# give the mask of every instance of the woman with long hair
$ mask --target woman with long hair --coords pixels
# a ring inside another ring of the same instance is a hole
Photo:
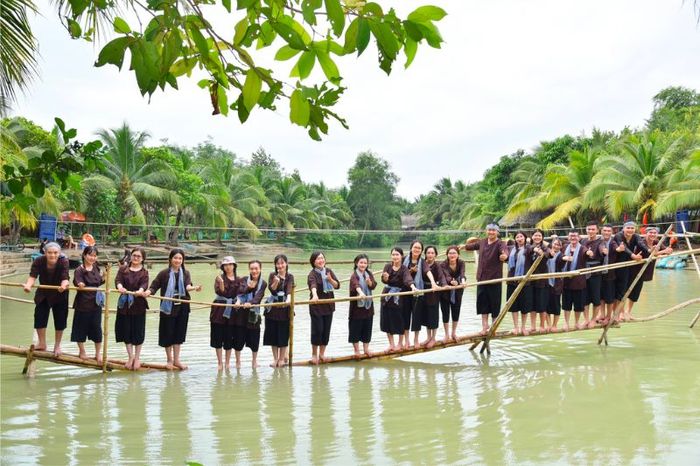
[[[101,322],[105,296],[103,292],[89,291],[78,291],[74,299],[74,316],[71,334],[71,341],[76,342],[79,349],[79,358],[87,359],[84,343],[89,339],[94,342],[95,350],[95,359],[98,363],[102,363],[101,347],[103,336]],[[82,264],[75,269],[73,281],[74,285],[82,290],[87,287],[94,288],[101,286],[104,282],[104,277],[97,263],[98,249],[94,246],[86,246],[82,252]]]
[[[225,256],[221,262],[220,268],[222,273],[215,278],[214,288],[216,295],[214,303],[219,304],[227,304],[227,307],[221,306],[212,306],[210,313],[210,346],[216,350],[218,370],[229,369],[230,365],[231,351],[233,347],[233,326],[229,325],[229,321],[233,312],[233,303],[240,290],[240,281],[236,274],[237,264],[234,256]],[[223,353],[225,351],[225,365],[224,367]]]
[[[115,278],[115,286],[121,294],[117,306],[117,314],[115,322],[115,334],[116,342],[121,342],[125,344],[128,356],[128,360],[124,367],[131,370],[137,370],[141,367],[140,355],[145,336],[146,312],[148,305],[145,295],[149,282],[149,275],[144,265],[146,258],[146,253],[143,247],[135,247],[129,253],[129,260],[119,270]]]
[[[457,339],[457,332],[464,289],[463,288],[440,292],[440,304],[445,335],[445,341],[453,341]],[[447,258],[440,265],[446,285],[451,286],[461,285],[466,283],[465,270],[465,262],[459,258],[459,247],[450,245],[447,249]],[[450,316],[452,320],[452,327],[450,333]]]
[[[387,334],[389,345],[388,351],[392,352],[405,347],[404,337],[405,333],[404,314],[404,301],[407,296],[386,296],[381,299],[380,318],[380,325],[381,331]],[[391,261],[384,266],[381,276],[381,280],[385,285],[382,294],[393,293],[398,293],[406,290],[417,291],[413,279],[408,269],[403,263],[404,254],[402,248],[398,247],[394,247],[391,251]],[[398,335],[398,347],[395,341],[395,335]]]
[[[270,307],[265,316],[265,328],[263,338],[263,345],[272,347],[273,362],[270,367],[282,367],[288,362],[288,356],[290,309],[289,305]],[[290,303],[293,289],[295,285],[294,276],[289,273],[288,260],[287,255],[279,254],[273,259],[275,270],[269,274],[268,287],[271,294],[267,301],[271,303]]]
[[[167,361],[165,366],[169,369],[177,368],[183,370],[188,367],[180,361],[181,344],[185,343],[190,311],[190,305],[186,302],[161,300],[160,307],[159,336],[159,345],[165,349]],[[185,251],[174,247],[169,254],[169,266],[159,272],[145,293],[146,297],[160,291],[160,296],[180,300],[191,300],[189,291],[201,291],[201,285],[193,285],[189,271],[185,267]]]
[[[348,341],[353,344],[355,357],[360,357],[359,342],[363,342],[363,350],[365,355],[370,356],[373,354],[369,351],[369,345],[372,333],[374,310],[373,302],[371,295],[377,284],[372,272],[368,270],[369,260],[367,254],[358,254],[354,260],[354,270],[349,281],[349,293],[350,297],[360,297],[364,299],[349,302],[349,321],[348,321],[349,333]]]
[[[335,305],[334,303],[325,303],[321,304],[309,304],[309,309],[311,320],[311,327],[312,363],[316,364],[325,360],[325,352],[328,344]],[[312,268],[307,279],[311,301],[316,301],[334,298],[333,289],[340,289],[340,283],[335,274],[331,269],[325,267],[326,261],[324,254],[320,251],[314,251],[311,255],[309,261]]]

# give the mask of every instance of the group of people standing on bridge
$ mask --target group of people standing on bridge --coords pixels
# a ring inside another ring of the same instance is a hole
[[[588,222],[584,238],[574,229],[564,238],[546,237],[540,229],[530,235],[517,231],[511,244],[499,239],[499,226],[490,223],[483,239],[469,238],[464,245],[447,247],[445,260],[438,260],[438,249],[414,239],[406,253],[398,246],[391,249],[390,259],[379,272],[372,273],[367,254],[356,255],[349,287],[348,342],[353,345],[355,356],[369,355],[375,310],[372,292],[383,283],[380,305],[380,328],[387,336],[390,352],[436,345],[441,313],[445,341],[456,340],[464,289],[457,286],[466,284],[465,262],[460,257],[460,250],[478,251],[477,281],[501,280],[505,263],[508,277],[523,277],[539,256],[543,256],[534,274],[573,271],[628,261],[638,261],[637,265],[560,278],[533,279],[524,284],[511,308],[514,334],[557,332],[608,324],[617,309],[621,320],[630,320],[633,306],[638,299],[644,282],[653,279],[654,266],[650,265],[629,295],[626,307],[622,299],[644,260],[656,247],[658,256],[669,254],[673,249],[658,244],[658,229],[648,226],[644,238],[637,233],[635,222],[628,222],[615,234],[611,225]],[[288,361],[291,299],[295,281],[284,253],[274,256],[273,269],[264,281],[260,260],[248,261],[246,273],[238,275],[238,264],[232,256],[223,257],[214,284],[215,298],[210,313],[210,346],[215,349],[219,371],[230,366],[232,352],[239,368],[244,346],[252,351],[252,365],[256,367],[263,319],[264,323],[263,345],[272,347],[273,367],[283,367]],[[119,295],[115,325],[115,341],[124,343],[129,357],[125,367],[138,371],[145,332],[148,297],[157,293],[162,298],[159,308],[158,344],[165,349],[168,369],[186,369],[179,356],[186,338],[190,311],[190,293],[201,291],[185,267],[185,252],[178,248],[170,249],[168,265],[150,281],[144,247],[133,248],[113,281]],[[53,312],[55,335],[54,354],[60,356],[62,333],[67,326],[68,310],[69,265],[58,244],[48,243],[44,255],[34,260],[24,290],[29,293],[37,279],[44,285],[55,285],[58,289],[37,289],[35,296],[34,326],[38,335],[37,350],[45,350],[49,311]],[[308,277],[311,353],[311,363],[325,362],[335,309],[334,294],[342,282],[327,265],[322,251],[314,251],[310,256]],[[85,290],[75,294],[71,340],[78,344],[80,358],[88,358],[84,345],[88,338],[95,343],[95,359],[101,363],[103,291]],[[489,314],[493,322],[501,311],[502,282],[476,286],[476,312],[481,316],[483,336],[489,332]],[[98,264],[97,248],[89,245],[82,252],[82,264],[75,270],[73,284],[80,289],[101,287],[105,277]],[[507,282],[506,294],[509,299],[519,285],[517,280]],[[426,339],[421,341],[419,332],[426,328]],[[560,329],[559,322],[562,308],[565,316]],[[569,321],[573,309],[575,322]]]

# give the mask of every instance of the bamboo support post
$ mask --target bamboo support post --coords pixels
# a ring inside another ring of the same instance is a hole
[[[293,353],[294,331],[295,303],[295,293],[296,287],[292,286],[291,297],[289,309],[289,333],[288,356],[288,361],[289,367],[292,367],[293,361]]]
[[[641,278],[645,270],[652,262],[656,256],[660,246],[668,236],[674,226],[671,223],[657,245],[652,247],[649,257],[644,260],[644,263],[641,268],[621,299],[618,305],[614,310],[612,319],[603,327],[603,332],[598,340],[598,346],[604,341],[606,346],[608,346],[607,333],[612,323],[618,320],[620,309],[622,309],[633,289]]]
[[[107,264],[105,272],[105,295],[103,317],[103,333],[102,364],[102,369],[103,373],[107,371],[107,354],[108,350],[109,322],[109,308],[110,294],[111,264]]]
[[[32,344],[27,352],[24,366],[22,372],[23,375],[27,375],[33,362],[33,356],[35,348],[35,344]]]
[[[690,242],[684,221],[680,222],[682,228],[684,237],[689,250],[692,250],[692,246]],[[696,258],[695,254],[691,254],[691,257],[699,277],[700,277],[700,267]],[[700,317],[700,310],[695,316],[691,322],[690,327],[692,329]]]
[[[483,342],[480,352],[482,354],[485,350],[490,356],[490,340],[496,332],[500,324],[507,314],[517,299],[522,290],[526,285],[544,257],[544,255],[540,255],[533,263],[525,275],[521,280],[501,311],[497,318],[493,323],[487,335],[482,340],[478,340],[470,347],[470,351],[476,348],[480,342]]]

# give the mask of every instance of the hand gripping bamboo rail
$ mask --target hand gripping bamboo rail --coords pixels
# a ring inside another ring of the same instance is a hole
[[[326,364],[350,362],[356,362],[370,360],[382,360],[391,359],[423,353],[458,346],[482,342],[485,337],[477,333],[459,337],[455,340],[446,341],[439,341],[431,348],[426,347],[412,348],[391,352],[387,350],[384,351],[374,352],[369,356],[362,354],[358,356],[350,355],[335,357],[328,357],[323,361],[319,362],[319,365]],[[522,335],[515,335],[507,331],[496,332],[491,339],[500,340],[515,338],[527,338],[547,336],[554,336],[591,330],[600,329],[600,325],[592,328],[571,329],[567,332],[545,333],[532,333],[528,336]],[[700,298],[693,298],[693,299],[680,303],[668,309],[653,315],[633,320],[625,323],[625,325],[629,324],[653,321],[685,308],[692,305],[700,303]],[[309,366],[313,365],[309,359],[292,364],[295,366]]]
[[[614,310],[612,319],[604,326],[603,331],[598,341],[599,346],[604,340],[606,347],[608,344],[607,333],[612,323],[618,320],[619,314],[629,296],[639,280],[642,278],[643,273],[656,256],[660,246],[668,236],[673,228],[673,224],[670,224],[656,246],[653,246],[649,257],[644,260],[644,263],[641,268],[621,299],[618,305]]]
[[[482,341],[482,347],[480,351],[483,355],[485,349],[490,356],[490,347],[489,342],[497,330],[505,316],[516,301],[518,296],[537,268],[544,257],[542,253],[533,263],[525,275],[519,283],[508,300],[495,321]],[[479,345],[479,340],[470,347],[470,351],[474,349]]]
[[[687,245],[689,250],[692,250],[692,247],[686,231],[685,222],[681,221],[681,225]],[[690,254],[695,267],[697,273],[700,279],[700,267],[696,258],[694,254]],[[700,317],[700,310],[694,317],[691,322],[690,327],[692,329]]]

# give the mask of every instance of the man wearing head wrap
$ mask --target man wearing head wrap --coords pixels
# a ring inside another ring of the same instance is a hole
[[[508,250],[506,244],[498,238],[500,230],[497,224],[492,223],[486,226],[487,237],[482,239],[469,238],[463,248],[468,251],[479,251],[479,258],[476,275],[477,281],[480,281],[503,278],[503,262],[508,261]],[[477,312],[482,318],[482,335],[486,335],[489,329],[488,320],[489,313],[494,321],[499,314],[501,305],[502,283],[487,285],[477,285]]]

